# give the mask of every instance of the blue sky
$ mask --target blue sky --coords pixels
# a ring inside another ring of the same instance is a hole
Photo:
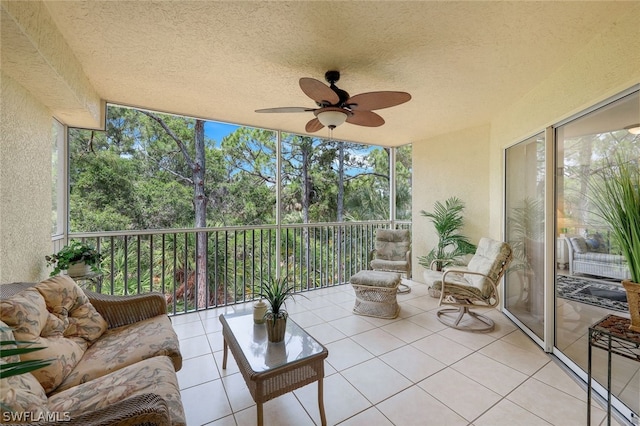
[[[206,121],[204,129],[206,138],[210,138],[216,142],[217,147],[224,137],[235,131],[240,126],[231,124],[212,121]]]

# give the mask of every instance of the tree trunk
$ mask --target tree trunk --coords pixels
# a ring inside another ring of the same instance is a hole
[[[195,127],[195,160],[192,167],[193,172],[194,192],[195,222],[195,228],[206,228],[206,198],[204,189],[205,163],[204,130],[204,121],[200,120],[196,120]],[[205,308],[207,303],[207,232],[198,232],[196,235],[196,251],[197,255],[196,259],[197,309]]]

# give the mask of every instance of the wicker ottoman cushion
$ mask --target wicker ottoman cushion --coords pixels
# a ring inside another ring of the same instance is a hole
[[[381,318],[393,318],[397,317],[399,310],[396,297],[397,289],[401,280],[401,275],[397,273],[366,270],[357,273],[351,277],[350,281],[355,292],[356,296],[353,312],[359,315],[363,315]]]

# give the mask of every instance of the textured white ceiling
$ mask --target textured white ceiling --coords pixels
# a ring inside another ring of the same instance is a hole
[[[256,114],[255,109],[290,106],[316,107],[298,88],[299,77],[312,77],[323,81],[326,70],[335,69],[343,73],[338,86],[352,95],[367,91],[395,90],[411,92],[413,99],[404,105],[378,111],[387,124],[375,129],[345,124],[334,130],[334,138],[393,146],[423,140],[436,135],[489,122],[492,116],[540,83],[617,18],[637,6],[637,2],[331,2],[104,1],[46,1],[46,7],[99,95],[107,101],[191,116],[301,133],[312,114]],[[327,136],[325,128],[317,133]]]

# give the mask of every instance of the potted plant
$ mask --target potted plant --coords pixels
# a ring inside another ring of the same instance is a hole
[[[611,164],[594,175],[589,182],[590,195],[596,214],[611,227],[611,237],[620,249],[627,262],[632,280],[621,281],[627,293],[627,298],[631,319],[630,329],[640,333],[640,166],[637,159],[633,160],[626,160],[621,156],[617,156],[615,164]]]
[[[418,259],[419,264],[428,269],[432,269],[432,263],[435,262],[436,270],[441,271],[444,267],[461,262],[460,258],[465,255],[474,253],[476,249],[475,245],[469,242],[468,238],[460,234],[459,230],[463,227],[464,221],[462,213],[465,207],[463,202],[456,197],[452,197],[446,200],[444,204],[438,201],[434,205],[434,212],[421,211],[422,215],[430,219],[434,226],[439,238],[437,247],[433,248],[426,256],[420,256]]]
[[[99,266],[102,259],[101,254],[94,248],[77,240],[74,240],[55,254],[44,257],[47,261],[47,266],[55,267],[49,276],[55,276],[65,269],[70,277],[75,277],[87,275],[91,271],[96,272],[100,272]]]
[[[269,342],[280,342],[284,340],[286,325],[288,314],[284,308],[286,300],[295,296],[295,286],[289,283],[288,275],[280,278],[270,277],[267,279],[263,280],[260,296],[267,303],[268,307],[264,318],[266,323],[268,338]]]

